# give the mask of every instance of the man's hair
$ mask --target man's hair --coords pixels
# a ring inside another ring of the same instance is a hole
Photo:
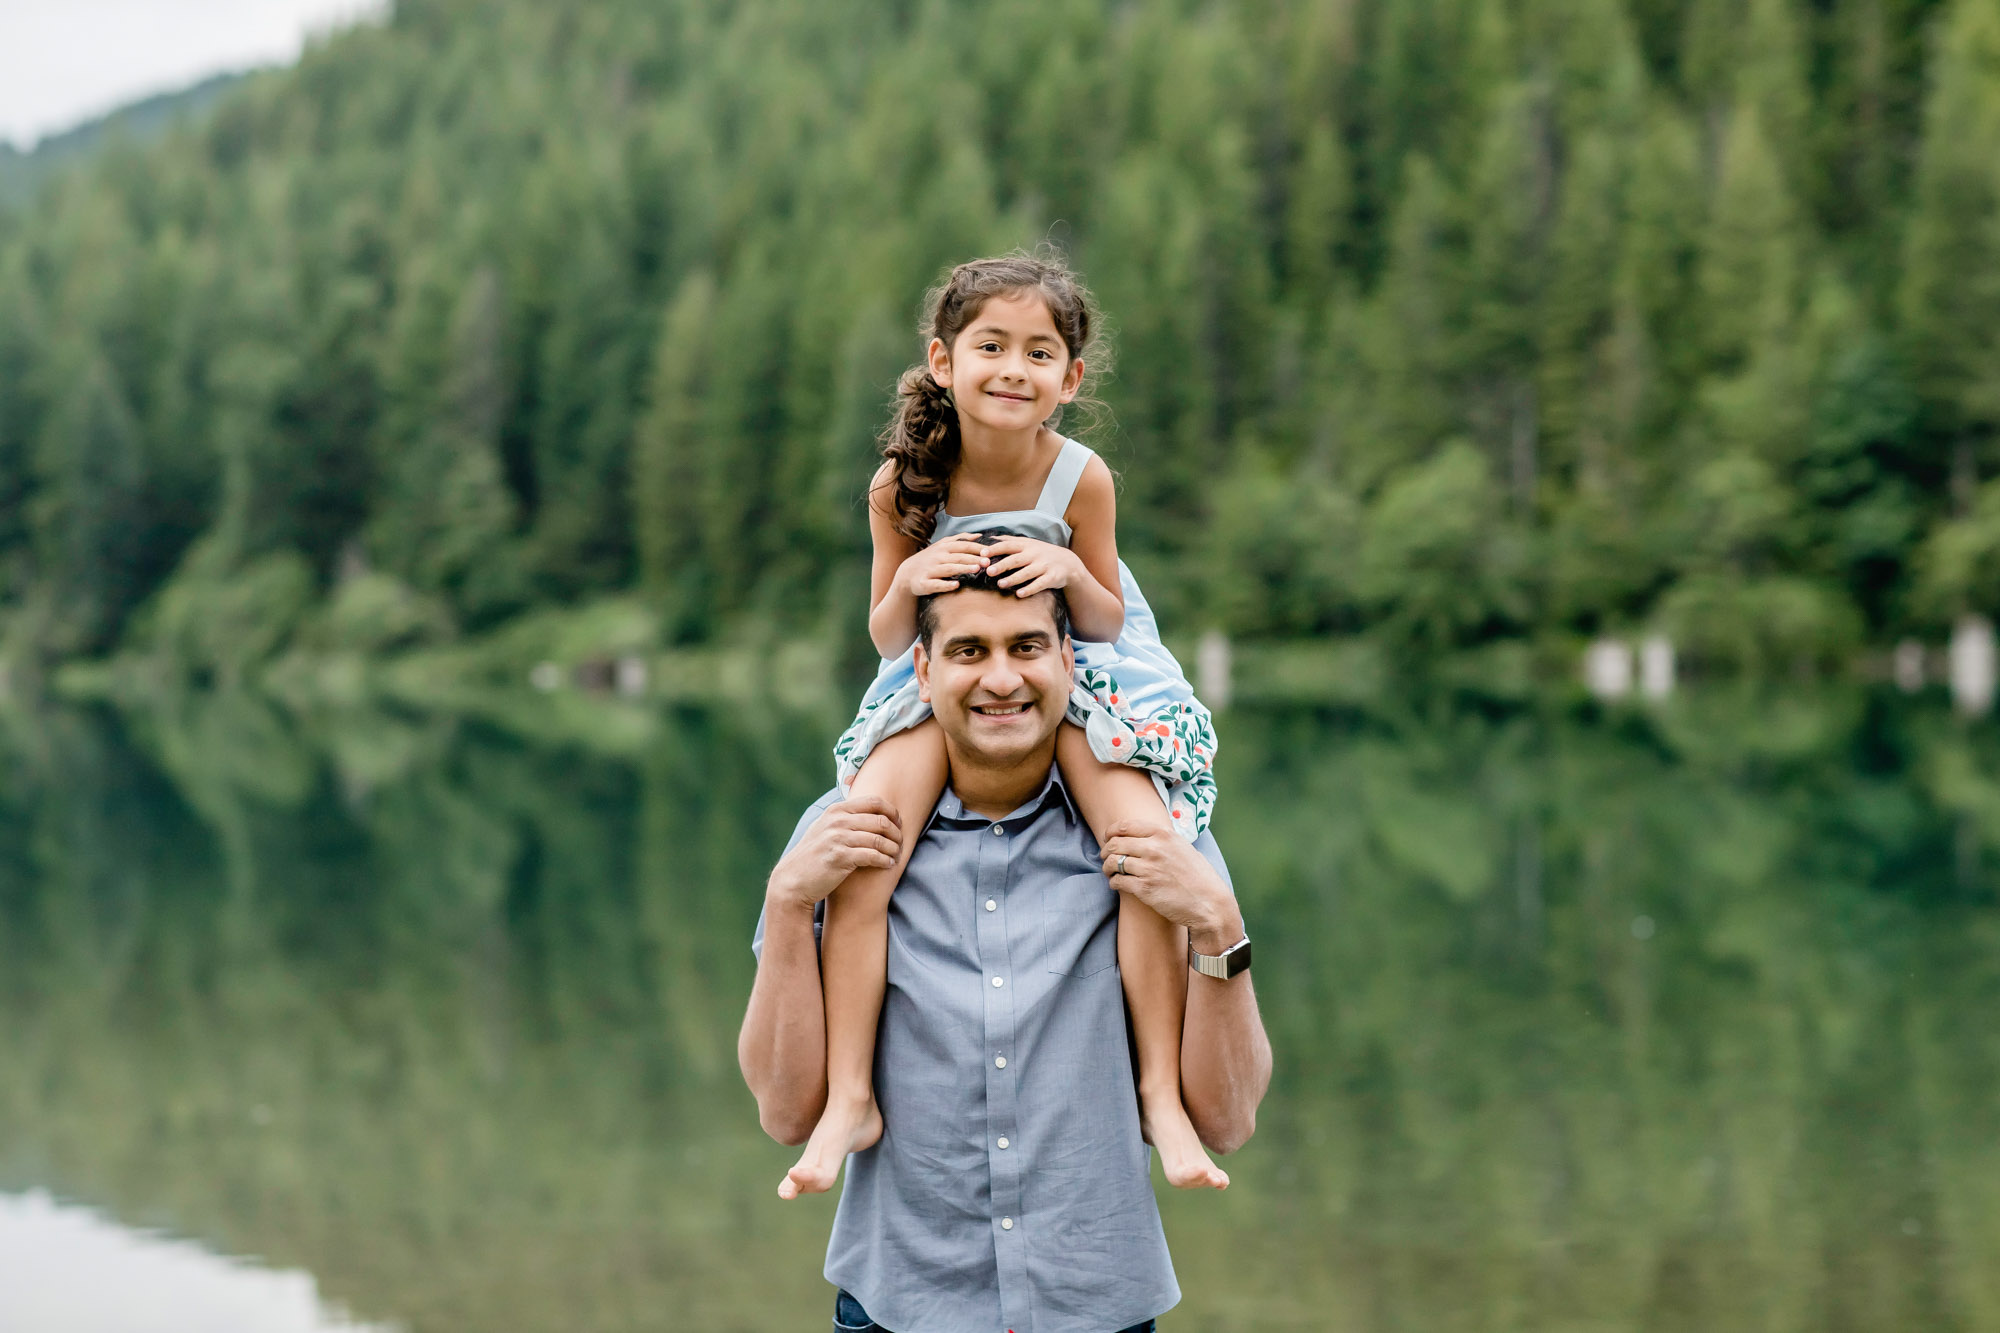
[[[936,603],[942,598],[964,591],[985,591],[1015,596],[1015,589],[1001,586],[996,576],[983,570],[976,573],[952,576],[958,586],[951,592],[928,594],[918,598],[916,605],[916,623],[918,639],[929,653],[937,627]],[[1055,588],[1038,595],[1048,598],[1059,641],[1071,635],[1071,614],[1065,591],[1061,588]],[[975,540],[982,545],[991,545],[1005,537],[1022,535],[1003,529],[981,533]]]

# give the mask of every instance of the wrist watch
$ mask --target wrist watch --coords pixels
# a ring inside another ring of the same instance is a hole
[[[1249,969],[1252,955],[1251,942],[1247,936],[1218,955],[1205,955],[1198,952],[1189,944],[1189,963],[1192,968],[1203,975],[1222,980],[1228,980]]]

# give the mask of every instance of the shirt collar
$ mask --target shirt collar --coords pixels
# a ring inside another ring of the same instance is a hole
[[[932,823],[941,821],[957,825],[984,825],[995,822],[1005,825],[1021,825],[1031,820],[1050,804],[1060,807],[1068,821],[1074,824],[1079,817],[1074,801],[1061,777],[1059,766],[1052,763],[1042,787],[1024,803],[997,821],[966,810],[955,789],[948,785],[932,814]]]

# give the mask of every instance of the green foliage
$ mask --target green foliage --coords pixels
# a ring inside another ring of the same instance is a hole
[[[1982,582],[1919,590],[1910,567],[2000,460],[2000,20],[1991,0],[1368,0],[1190,8],[1173,0],[1085,0],[1027,25],[1003,6],[606,1],[580,10],[516,0],[403,0],[389,20],[317,44],[295,70],[247,81],[147,152],[105,151],[0,221],[0,655],[54,658],[130,649],[274,554],[307,571],[310,602],[377,570],[443,617],[425,635],[489,630],[552,603],[636,593],[674,645],[719,644],[783,627],[858,644],[867,542],[861,494],[890,383],[920,353],[910,329],[920,292],[952,260],[1051,237],[1070,251],[1107,309],[1110,425],[1091,436],[1122,474],[1121,540],[1171,624],[1257,637],[1371,634],[1398,656],[1673,622],[1719,664],[1822,656],[1934,623],[1944,600],[2000,613]],[[1784,605],[1782,646],[1748,620]]]

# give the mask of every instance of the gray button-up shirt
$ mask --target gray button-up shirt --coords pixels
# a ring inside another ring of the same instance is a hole
[[[1117,899],[1101,870],[1096,841],[1053,771],[1041,794],[997,822],[968,813],[952,791],[941,799],[891,899],[886,990],[873,1081],[886,1130],[878,1146],[849,1157],[825,1266],[825,1278],[853,1294],[883,1328],[910,1333],[1111,1333],[1169,1310],[1180,1299],[1152,1190],[1149,1150],[1142,1142],[1115,945]],[[809,808],[792,837],[794,845],[838,794],[834,791]],[[1228,878],[1212,839],[1204,836],[1199,849]],[[752,949],[762,950],[761,917]]]

